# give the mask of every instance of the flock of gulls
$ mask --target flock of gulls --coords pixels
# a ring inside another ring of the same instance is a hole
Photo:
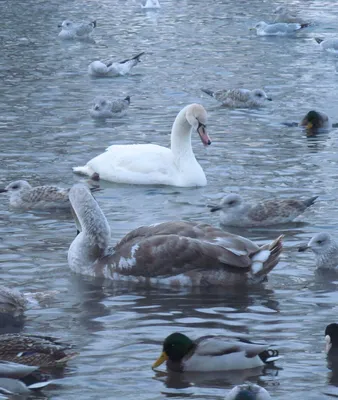
[[[71,209],[78,233],[68,249],[68,262],[70,269],[76,273],[156,287],[166,285],[175,288],[199,286],[228,286],[263,282],[278,263],[283,249],[283,235],[261,246],[244,237],[227,232],[223,228],[227,226],[242,227],[261,227],[291,222],[315,203],[317,196],[306,199],[284,199],[264,200],[255,204],[249,203],[238,194],[229,194],[218,204],[210,206],[210,212],[219,212],[222,229],[204,223],[181,221],[174,221],[142,226],[130,232],[116,244],[111,243],[110,225],[93,194],[97,188],[90,188],[84,183],[77,183],[69,189],[52,186],[32,186],[27,181],[19,180],[7,184],[0,192],[9,194],[9,207],[16,209]],[[207,131],[207,112],[201,104],[189,104],[179,112],[172,125],[170,148],[150,144],[112,145],[82,166],[73,167],[73,172],[88,176],[94,181],[105,180],[116,183],[167,185],[186,187],[206,186],[207,181],[204,171],[196,159],[191,144],[191,135],[198,135],[204,147],[212,143]],[[166,362],[168,371],[221,371],[254,368],[277,361],[280,357],[278,351],[265,344],[260,344],[245,340],[235,340],[220,336],[208,336],[194,339],[175,331],[164,340],[161,354],[152,366],[153,370]],[[51,337],[13,333],[0,334],[0,392],[7,394],[23,394],[43,388],[50,383],[46,368],[63,366],[76,355],[71,346]],[[200,89],[227,108],[253,108],[262,106],[272,99],[261,89],[250,90],[236,88],[223,90]],[[274,23],[259,22],[253,29],[261,36],[272,35],[285,36],[307,27],[311,24],[292,14],[284,7],[277,7]],[[338,264],[338,245],[329,233],[318,233],[307,244],[300,247],[298,251],[313,250],[318,268],[335,268]],[[88,74],[99,78],[126,75],[141,61],[142,52],[129,59],[119,61],[111,59],[93,61],[88,67]],[[21,317],[31,299],[26,295],[5,287],[0,288],[0,310],[2,315],[11,318]],[[94,119],[109,118],[126,113],[131,100],[128,96],[123,99],[108,99],[100,96],[94,100],[90,114]],[[85,40],[90,38],[96,26],[96,21],[76,23],[66,19],[60,26],[59,39],[64,40]],[[261,387],[250,383],[237,386],[226,395],[226,400],[266,400],[271,398],[268,392]],[[330,128],[332,124],[327,115],[311,109],[298,124],[311,132]],[[334,356],[338,348],[338,324],[327,325],[325,332],[326,351],[329,358]],[[322,49],[328,51],[338,51],[338,40],[316,38]],[[158,0],[147,0],[144,9],[161,8]]]

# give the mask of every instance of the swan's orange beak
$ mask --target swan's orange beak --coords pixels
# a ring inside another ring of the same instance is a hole
[[[203,124],[199,122],[199,124],[197,130],[198,133],[203,144],[206,146],[211,144],[211,141],[206,130],[206,126]]]

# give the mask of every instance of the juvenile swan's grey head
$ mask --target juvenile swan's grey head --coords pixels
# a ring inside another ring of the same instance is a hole
[[[272,99],[266,95],[266,93],[261,89],[256,89],[252,91],[252,94],[256,102],[261,103],[262,103],[266,100],[271,101]]]
[[[79,233],[71,244],[68,253],[68,263],[70,268],[77,273],[82,273],[88,275],[95,275],[94,266],[95,262],[107,254],[110,238],[110,229],[107,221],[103,213],[98,204],[92,195],[88,187],[83,184],[76,184],[70,189],[69,198],[72,208],[73,214]]]
[[[19,181],[14,181],[9,184],[4,188],[0,189],[0,192],[18,192],[26,189],[27,190],[31,189],[32,188],[30,184],[27,181],[23,180],[17,180]]]

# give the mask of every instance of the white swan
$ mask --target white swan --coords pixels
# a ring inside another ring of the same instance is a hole
[[[198,104],[191,104],[181,110],[174,121],[171,133],[171,149],[153,144],[113,145],[107,148],[105,152],[93,158],[84,166],[72,168],[74,172],[90,176],[96,173],[102,179],[113,182],[135,184],[160,184],[185,187],[205,186],[207,182],[204,172],[194,156],[191,144],[191,131],[197,131],[204,145],[210,145],[211,142],[206,130],[207,113],[203,106]]]

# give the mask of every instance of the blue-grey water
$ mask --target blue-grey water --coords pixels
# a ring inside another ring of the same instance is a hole
[[[67,265],[67,250],[76,233],[71,217],[62,213],[24,212],[10,209],[5,195],[0,196],[0,241],[1,283],[26,291],[58,290],[57,294],[46,302],[27,311],[24,332],[53,335],[75,344],[80,354],[71,362],[59,383],[43,391],[48,399],[162,399],[168,397],[198,399],[222,399],[229,388],[246,380],[262,384],[276,399],[324,399],[326,392],[338,393],[338,377],[327,368],[324,350],[324,331],[326,324],[337,321],[337,276],[322,276],[316,273],[312,253],[297,253],[297,246],[322,230],[338,235],[337,190],[338,177],[337,130],[310,138],[297,127],[287,128],[281,122],[299,121],[303,114],[313,108],[327,112],[334,122],[338,122],[338,100],[337,59],[320,51],[313,37],[338,37],[338,8],[335,0],[289,1],[284,3],[315,24],[292,37],[274,38],[258,37],[248,29],[261,20],[271,21],[271,12],[283,2],[223,0],[161,0],[161,10],[144,12],[136,0],[65,1],[61,0],[1,1],[0,6],[1,23],[0,90],[0,110],[1,143],[0,186],[20,178],[34,185],[53,184],[68,187],[82,179],[72,174],[71,166],[81,165],[113,143],[156,143],[169,146],[171,125],[178,111],[189,103],[198,102],[204,105],[209,115],[208,129],[214,143],[205,150],[196,135],[193,139],[194,152],[206,172],[209,185],[196,189],[132,186],[101,182],[102,191],[95,195],[110,222],[113,242],[140,225],[181,218],[218,224],[217,214],[210,214],[207,205],[220,199],[224,193],[237,192],[251,199],[319,196],[319,200],[302,218],[302,222],[279,228],[240,230],[241,234],[263,243],[285,233],[285,250],[281,261],[264,285],[241,291],[222,290],[174,292],[163,288],[151,291],[108,282],[97,282],[71,273]],[[178,329],[194,338],[206,334],[223,334],[276,344],[284,358],[275,365],[279,368],[245,372],[172,376],[153,372],[150,366],[161,350],[161,340]],[[263,88],[274,100],[260,110],[229,110],[219,107],[216,101],[201,92],[200,87],[215,89],[235,87]],[[89,79],[86,66],[92,61],[112,55],[119,61],[142,51],[147,52],[131,75],[112,79]],[[88,112],[91,101],[98,95],[117,97],[130,95],[132,103],[125,117],[98,123],[91,119]],[[93,43],[59,41],[57,25],[65,19],[98,20]]]

